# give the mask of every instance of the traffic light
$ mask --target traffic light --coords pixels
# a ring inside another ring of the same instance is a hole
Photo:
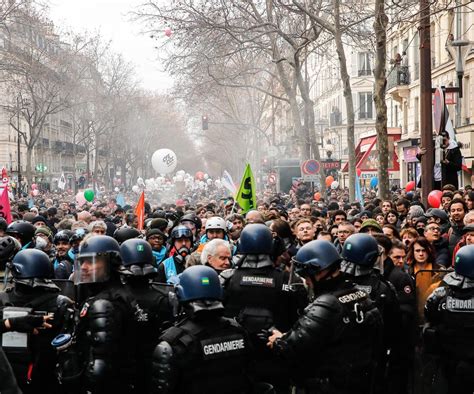
[[[208,130],[209,126],[208,120],[208,116],[207,115],[203,115],[202,118],[202,130]]]

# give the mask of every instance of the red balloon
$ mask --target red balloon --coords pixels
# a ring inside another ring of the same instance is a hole
[[[329,188],[334,180],[333,176],[327,176],[325,181],[326,187],[328,187]]]
[[[415,181],[411,181],[407,183],[405,188],[406,192],[409,192],[415,189],[416,184]]]
[[[32,191],[33,190],[36,190],[37,188],[37,184],[33,183],[31,186]]]
[[[356,171],[358,177],[360,177],[362,173],[362,170],[359,168],[357,168]]]
[[[196,179],[201,180],[203,179],[205,174],[201,171],[197,171],[199,172],[196,172],[195,177]]]
[[[170,37],[172,35],[172,31],[170,27],[166,27],[164,31],[165,32],[165,36]]]
[[[320,201],[321,197],[321,193],[320,192],[316,192],[315,194],[314,192],[314,200],[316,201]]]
[[[428,202],[431,207],[435,208],[439,208],[441,204],[441,202],[442,192],[439,190],[434,190],[430,192],[428,196]]]

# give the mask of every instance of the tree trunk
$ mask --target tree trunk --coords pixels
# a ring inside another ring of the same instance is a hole
[[[378,180],[379,196],[383,199],[389,199],[389,176],[388,172],[389,164],[388,139],[387,128],[387,108],[385,99],[386,91],[386,70],[385,66],[386,62],[386,31],[388,20],[384,7],[384,0],[375,0],[375,12],[374,29],[376,37],[376,62],[374,71],[375,81],[375,88],[374,97],[376,112],[376,126],[377,138],[378,160],[379,165],[378,170]]]
[[[315,140],[316,131],[315,128],[314,101],[310,98],[308,81],[305,80],[301,72],[301,66],[298,58],[295,57],[295,65],[296,63],[295,71],[299,88],[300,90],[301,96],[304,102],[304,118],[305,128],[304,126],[305,137],[308,142],[308,146],[310,147],[313,154],[313,157],[308,156],[308,158],[313,158],[318,161],[319,163],[321,159],[319,148]],[[321,165],[320,172],[321,181],[320,186],[320,191],[324,197],[326,191],[325,176],[325,172]]]
[[[30,185],[33,183],[32,174],[32,160],[33,146],[29,144],[27,144],[26,165],[26,177],[28,185]],[[23,183],[22,186],[25,190]]]
[[[340,68],[341,77],[343,84],[343,95],[344,95],[347,112],[347,138],[349,162],[349,195],[350,201],[355,201],[355,187],[356,167],[354,127],[354,108],[352,96],[352,91],[350,81],[350,76],[348,72],[346,58],[342,38],[342,32],[340,24],[340,15],[339,0],[334,0],[335,30],[334,36]]]

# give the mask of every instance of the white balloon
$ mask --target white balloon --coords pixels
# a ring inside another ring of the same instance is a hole
[[[151,160],[153,168],[155,169],[155,171],[161,174],[167,174],[172,172],[175,170],[177,163],[177,159],[176,155],[172,150],[168,149],[159,149],[153,153]]]
[[[119,192],[120,189],[117,187],[115,187],[114,190],[115,192]]]
[[[340,186],[339,185],[338,181],[333,181],[331,184],[331,189],[336,189]]]
[[[181,182],[185,181],[184,180],[184,176],[181,174],[180,174],[176,176],[176,181]]]
[[[144,182],[143,178],[139,177],[137,180],[137,185],[143,185],[144,183]]]
[[[177,178],[176,176],[173,176],[172,179],[173,182],[176,182]]]
[[[207,179],[207,185],[211,185],[213,183],[212,179]]]
[[[185,175],[185,171],[184,170],[180,170],[176,172],[176,175],[179,176],[183,176]]]
[[[140,192],[140,189],[138,185],[134,185],[132,188],[132,191],[137,194]]]
[[[204,175],[204,179],[206,180],[210,177],[209,176],[206,172]]]
[[[218,178],[214,183],[216,187],[220,188],[221,186],[221,182]]]

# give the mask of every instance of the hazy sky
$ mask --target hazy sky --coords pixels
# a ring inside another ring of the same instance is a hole
[[[111,39],[115,50],[123,54],[125,58],[136,65],[137,73],[142,82],[144,88],[163,92],[171,87],[172,81],[169,76],[161,71],[161,67],[156,58],[157,54],[152,40],[147,36],[140,34],[140,26],[136,23],[130,22],[127,13],[134,10],[144,0],[50,0],[50,15],[55,25],[71,28],[78,33],[85,31],[95,31],[100,30],[105,39]]]

